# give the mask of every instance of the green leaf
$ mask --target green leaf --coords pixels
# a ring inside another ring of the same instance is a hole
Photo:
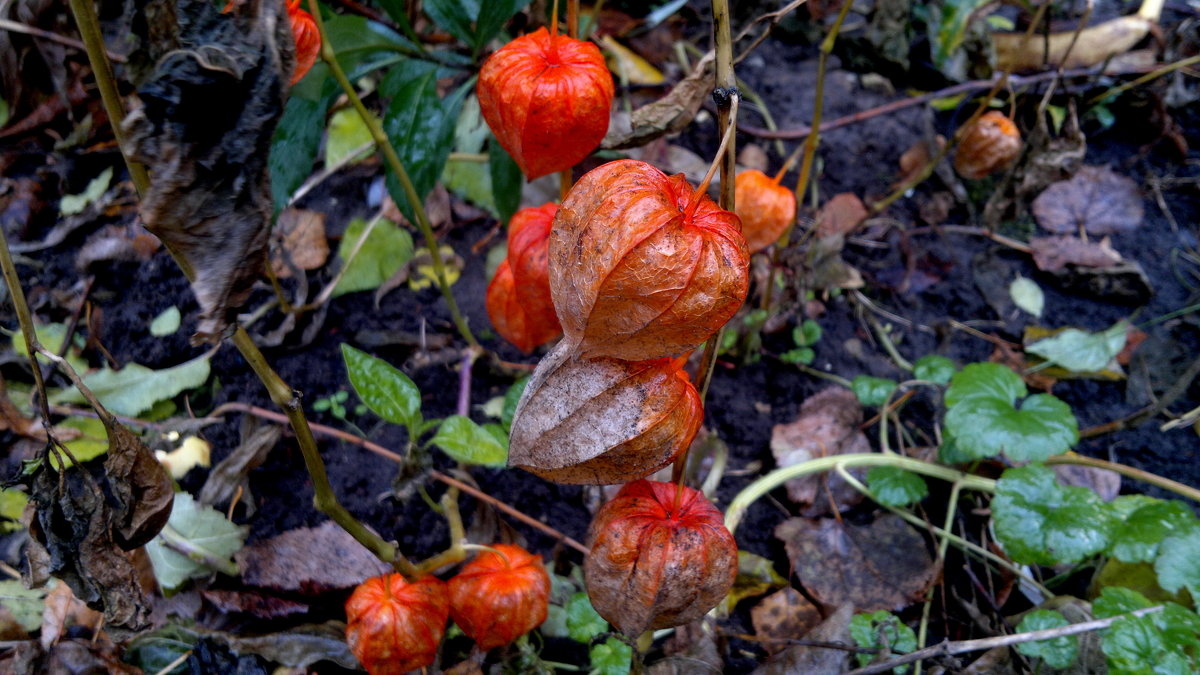
[[[777,573],[771,560],[762,556],[738,550],[738,571],[732,588],[718,606],[719,615],[725,616],[732,612],[739,602],[745,599],[765,594],[769,591],[787,586],[788,581]]]
[[[1016,644],[1017,651],[1026,656],[1041,659],[1050,667],[1060,669],[1066,668],[1075,662],[1078,654],[1078,643],[1075,635],[1066,635],[1044,640]],[[1070,624],[1061,613],[1051,610],[1039,609],[1028,613],[1017,627],[1017,633],[1024,633],[1063,627]]]
[[[1173,594],[1185,586],[1194,598],[1200,597],[1200,525],[1193,524],[1163,540],[1159,548],[1159,555],[1155,562],[1155,568],[1161,588]]]
[[[125,662],[140,668],[146,673],[168,673],[172,675],[182,675],[192,671],[185,661],[168,671],[163,670],[186,653],[192,650],[199,639],[198,635],[187,629],[176,625],[169,625],[152,632],[139,635],[132,640],[125,649],[122,657]]]
[[[380,85],[380,93],[391,99],[384,118],[384,130],[397,151],[418,197],[423,200],[441,175],[449,155],[460,107],[466,94],[474,88],[474,81],[470,80],[444,100],[437,98],[437,69],[428,62],[409,60],[391,69]],[[413,209],[397,178],[389,167],[386,184],[393,200],[410,222],[417,222]]]
[[[66,338],[66,325],[61,323],[51,323],[35,326],[35,334],[40,344],[48,350],[57,354],[64,352],[63,343]],[[87,361],[79,356],[79,347],[83,344],[82,340],[77,337],[73,342],[70,349],[66,349],[65,360],[80,373],[87,371],[89,367]],[[11,341],[13,351],[19,356],[25,359],[30,357],[22,334],[19,330],[12,334]],[[39,355],[38,359],[44,363],[50,363],[45,357]]]
[[[851,388],[861,404],[869,406],[882,406],[896,388],[897,384],[894,380],[863,375],[859,375],[852,380]]]
[[[415,43],[419,43],[419,37],[412,28],[407,11],[408,11],[408,4],[407,0],[380,0],[380,4],[391,19],[398,25],[405,36]]]
[[[1105,331],[1090,333],[1072,328],[1065,329],[1056,335],[1036,342],[1027,346],[1024,351],[1034,354],[1062,367],[1075,372],[1093,372],[1105,369],[1112,360],[1125,347],[1128,325],[1123,319]]]
[[[952,437],[959,451],[975,459],[990,457],[1003,452],[1015,461],[1038,461],[1066,451],[1078,440],[1077,422],[1068,405],[1052,395],[1040,394],[1025,398],[1017,409],[1013,403],[1027,394],[1026,386],[1019,376],[1007,367],[993,363],[977,363],[968,365],[953,376],[945,397],[947,408],[945,419],[945,433]]]
[[[881,466],[871,468],[867,475],[867,484],[879,503],[885,506],[902,507],[919,501],[928,495],[928,488],[923,478],[916,474],[896,467]]]
[[[178,588],[189,579],[202,577],[212,574],[213,570],[167,546],[164,536],[177,536],[193,548],[204,553],[211,559],[225,562],[236,571],[236,566],[228,559],[243,546],[245,535],[244,529],[228,521],[222,514],[211,507],[199,504],[187,493],[180,492],[175,495],[173,507],[166,528],[144,547],[153,566],[155,577],[163,588],[170,590]]]
[[[341,349],[350,382],[359,398],[371,411],[388,422],[413,427],[421,420],[421,393],[415,383],[405,374],[381,359],[372,356],[347,344],[342,344]]]
[[[498,218],[501,223],[507,223],[519,207],[523,183],[523,175],[519,167],[502,146],[493,138],[488,145],[489,171],[492,194]]]
[[[506,444],[502,444],[493,434],[466,417],[458,415],[452,415],[444,420],[431,442],[457,461],[469,464],[498,467],[506,466],[508,454]]]
[[[786,363],[809,365],[815,358],[815,352],[810,347],[801,347],[789,350],[779,355],[780,360]]]
[[[627,675],[630,671],[632,652],[631,647],[615,637],[611,637],[603,643],[592,646],[589,650],[589,656],[592,668],[591,675]]]
[[[47,592],[45,588],[33,589],[27,589],[20,580],[11,579],[0,581],[0,606],[8,609],[16,621],[25,631],[31,632],[41,627],[44,608],[43,600]]]
[[[1015,305],[1022,310],[1036,317],[1041,317],[1044,307],[1044,294],[1040,287],[1033,281],[1025,277],[1018,275],[1009,286],[1009,293]]]
[[[1139,617],[1126,617],[1114,622],[1103,634],[1102,649],[1108,658],[1109,673],[1196,673],[1196,664],[1193,655],[1200,642],[1200,616],[1172,602],[1166,602],[1162,611]],[[1156,605],[1141,594],[1126,588],[1107,586],[1093,602],[1093,613],[1098,619],[1109,618]]]
[[[110,185],[113,173],[112,167],[107,167],[98,176],[90,181],[82,193],[62,196],[60,203],[60,211],[62,215],[68,216],[80,213],[90,204],[96,201],[106,192]]]
[[[497,0],[425,0],[423,8],[430,18],[441,28],[468,45],[474,46],[475,32],[472,25],[479,14],[481,4],[487,4]]]
[[[1110,551],[1116,558],[1125,562],[1150,562],[1155,560],[1159,550],[1159,544],[1167,537],[1196,523],[1196,517],[1188,507],[1179,501],[1153,500],[1130,513],[1114,530]],[[1141,497],[1139,494],[1114,499],[1113,507],[1130,497]]]
[[[174,334],[179,328],[181,324],[181,314],[177,306],[172,306],[155,317],[151,322],[149,326],[149,331],[152,336],[157,337],[163,337]]]
[[[388,220],[380,219],[338,283],[333,293],[334,297],[353,292],[375,289],[389,279],[414,256],[413,235]],[[357,218],[351,221],[339,245],[338,258],[344,264],[368,225],[367,221]]]
[[[355,82],[365,75],[381,67],[406,62],[403,52],[413,53],[422,51],[420,46],[384,25],[361,16],[346,14],[332,14],[325,20],[328,39],[336,52],[339,61],[351,82]],[[451,52],[440,52],[446,60],[454,58]],[[335,82],[331,88],[341,93]],[[464,63],[468,59],[458,59]]]
[[[571,596],[566,605],[568,635],[571,639],[588,645],[593,638],[609,629],[608,623],[595,611],[586,592],[578,592]]]
[[[329,103],[326,99],[312,100],[297,95],[294,91],[287,103],[274,134],[268,159],[272,196],[275,212],[279,212],[286,206],[292,195],[312,173],[313,165],[319,150],[324,128],[324,119]]]
[[[10,118],[10,111],[8,103],[2,98],[0,98],[0,127],[6,126]]]
[[[942,384],[948,383],[957,371],[955,364],[948,358],[938,355],[925,355],[914,363],[913,372],[916,379]]]
[[[501,423],[505,429],[511,429],[511,425],[516,409],[518,403],[529,381],[529,377],[523,377],[512,384],[507,391],[503,400],[503,405],[500,416]]]
[[[73,429],[81,434],[77,437],[64,442],[71,453],[80,463],[85,462],[105,454],[109,446],[107,432],[100,419],[92,418],[74,417],[61,421],[57,427]],[[49,453],[50,465],[57,471],[60,465],[58,456],[54,453]]]
[[[970,18],[978,8],[986,4],[986,0],[945,0],[941,6],[940,19],[932,42],[934,47],[933,54],[936,63],[940,68],[961,45],[968,27]]]
[[[106,368],[84,375],[83,380],[104,406],[117,415],[135,417],[158,402],[203,385],[210,375],[210,364],[208,355],[204,355],[179,365],[159,370],[152,370],[139,364],[131,363],[117,371]],[[59,390],[49,397],[54,404],[87,402],[74,388]]]
[[[327,169],[338,165],[345,160],[355,163],[370,155],[373,150],[369,147],[365,150],[360,150],[356,157],[351,158],[351,154],[363,146],[371,144],[373,139],[366,123],[354,108],[346,107],[337,112],[330,118],[325,153],[325,165]]]
[[[1059,485],[1051,469],[1039,464],[1007,469],[997,482],[995,495],[991,505],[996,536],[1013,561],[1021,563],[1049,565],[1077,562],[1102,551],[1108,546],[1115,521],[1102,499],[1089,488]]]
[[[487,0],[481,3],[476,24],[473,46],[476,53],[499,33],[504,24],[528,4],[531,0]]]
[[[914,631],[885,609],[872,613],[857,614],[850,620],[849,631],[851,636],[860,648],[875,650],[885,649],[894,654],[906,654],[916,649],[916,637]],[[856,656],[860,666],[865,666],[875,658],[875,654],[857,653]],[[908,670],[908,666],[901,666],[893,669],[893,672],[902,673]]]
[[[1107,587],[1101,590],[1101,595],[1093,601],[1093,613],[1097,619],[1104,619],[1150,607],[1154,604],[1140,593],[1124,587]]]
[[[822,330],[820,325],[812,319],[807,319],[793,329],[793,340],[797,347],[810,347],[818,342],[822,336]]]
[[[24,492],[14,489],[0,489],[0,519],[0,533],[8,533],[23,529],[20,521],[25,507],[28,502],[28,496]]]

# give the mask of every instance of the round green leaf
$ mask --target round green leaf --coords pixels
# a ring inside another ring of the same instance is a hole
[[[872,650],[885,649],[892,653],[901,654],[912,652],[917,646],[915,633],[896,616],[884,609],[873,613],[856,614],[850,621],[849,630],[851,637],[859,647]],[[858,653],[857,658],[860,666],[865,666],[874,658],[876,654]],[[907,665],[893,669],[897,674],[908,670]]]
[[[851,388],[861,404],[868,406],[880,406],[884,404],[889,396],[896,388],[897,384],[894,380],[861,375],[855,377],[851,384]]]
[[[566,606],[566,621],[569,638],[588,645],[594,637],[608,630],[608,624],[594,609],[586,592],[577,592],[569,599]]]
[[[950,359],[939,355],[927,355],[917,360],[914,364],[913,371],[915,378],[940,384],[947,384],[956,372],[956,366]]]
[[[1159,554],[1155,564],[1155,569],[1158,576],[1159,584],[1164,590],[1173,593],[1183,587],[1187,588],[1194,598],[1200,597],[1200,526],[1194,525],[1163,540],[1159,548]]]
[[[1094,491],[1086,488],[1058,485],[1052,470],[1039,464],[1007,469],[997,483],[995,496],[991,504],[996,535],[1014,562],[1046,565],[1077,562],[1104,550],[1108,545],[1115,522],[1107,506]]]
[[[870,489],[875,495],[878,502],[885,506],[905,506],[919,501],[928,495],[928,488],[923,478],[916,474],[899,468],[886,466],[879,466],[869,469],[867,476],[867,482]]]
[[[1016,648],[1022,655],[1042,659],[1048,666],[1059,669],[1066,668],[1075,662],[1078,654],[1078,643],[1075,635],[1067,635],[1049,639],[1016,644]],[[1028,613],[1017,627],[1017,633],[1023,633],[1069,626],[1067,619],[1058,611],[1039,609]]]
[[[945,432],[953,438],[959,451],[973,458],[987,458],[1003,452],[1015,461],[1039,461],[1066,451],[1078,440],[1077,422],[1068,405],[1052,395],[1040,394],[1025,398],[1018,408],[1013,404],[1027,393],[1024,383],[1016,373],[1004,366],[992,363],[969,364],[953,376],[945,397],[947,412],[945,419]]]
[[[1196,518],[1189,508],[1179,501],[1152,500],[1130,513],[1114,530],[1111,552],[1117,559],[1126,562],[1151,562],[1158,555],[1159,545],[1165,538],[1196,523]]]

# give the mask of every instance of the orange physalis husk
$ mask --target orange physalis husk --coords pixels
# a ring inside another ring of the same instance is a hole
[[[614,93],[614,83],[600,50],[592,43],[550,33],[543,27],[533,33],[514,39],[489,57],[480,70],[477,92],[482,114],[492,132],[530,180],[571,167],[586,157],[596,148],[607,132]]]
[[[352,652],[371,675],[399,675],[430,665],[436,659],[450,609],[449,593],[445,582],[430,575],[409,583],[399,574],[394,573],[368,579],[356,588],[346,603],[347,623],[347,642]]]
[[[640,480],[624,486],[614,499],[601,507],[589,527],[588,540],[591,551],[584,561],[585,583],[594,609],[625,635],[637,636],[648,630],[682,625],[699,619],[727,595],[738,573],[737,545],[724,524],[721,513],[699,491],[671,483]]]
[[[541,625],[547,619],[550,579],[540,555],[533,555],[516,545],[496,544],[491,547],[502,553],[503,557],[491,551],[482,552],[478,557],[464,565],[459,573],[449,581],[451,616],[456,624],[485,651],[507,644]]]
[[[536,314],[530,313],[521,301],[509,261],[505,258],[498,267],[492,281],[488,286],[485,303],[488,314],[497,333],[522,351],[528,353],[536,347],[552,340],[561,334],[561,328],[551,306],[549,313]]]
[[[300,7],[300,0],[290,0],[286,5],[295,47],[295,65],[292,73],[290,85],[294,85],[302,79],[313,66],[319,54],[321,42],[319,33],[314,19],[310,13]]]
[[[517,298],[530,320],[538,324],[538,344],[543,344],[561,333],[561,327],[556,314],[550,292],[548,265],[549,236],[558,205],[554,203],[547,203],[540,207],[521,209],[514,214],[509,223],[507,259],[511,268]]]
[[[774,179],[757,170],[747,170],[737,175],[735,182],[735,197],[736,211],[741,220],[742,232],[751,254],[761,251],[777,241],[796,217],[796,201],[794,193]]]
[[[515,412],[510,435],[509,463],[554,482],[574,484],[618,484],[641,478],[672,462],[692,441],[704,418],[699,395],[683,368],[685,358],[631,362],[605,358],[573,359],[572,345],[564,340],[542,359],[526,387]]]
[[[682,174],[669,176],[643,161],[621,160],[602,165],[581,177],[560,207],[550,237],[550,285],[555,307],[568,341],[577,344],[580,357],[608,357],[637,361],[677,355],[704,342],[732,317],[743,303],[748,289],[748,249],[736,214],[721,209],[705,194],[698,195]]]
[[[978,180],[1007,167],[1017,158],[1022,146],[1021,134],[1015,124],[1002,113],[994,110],[983,113],[965,132],[955,153],[954,168],[958,174],[967,179]]]

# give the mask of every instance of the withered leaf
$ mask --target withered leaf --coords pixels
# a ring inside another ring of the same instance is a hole
[[[622,149],[640,146],[662,136],[679,132],[690,124],[706,98],[711,95],[715,85],[715,53],[709,52],[695,64],[690,74],[674,86],[667,95],[634,111],[627,122],[619,118],[614,120],[600,146],[605,149]]]
[[[279,618],[309,611],[309,606],[302,603],[250,591],[204,590],[200,594],[217,609],[226,613],[242,613],[265,619]]]
[[[282,429],[276,425],[256,425],[247,415],[241,429],[241,442],[237,448],[213,468],[200,491],[198,497],[199,502],[206,505],[224,505],[230,502],[241,486],[243,493],[241,501],[245,506],[247,516],[253,515],[256,507],[250,489],[248,476],[249,472],[261,465],[282,434]]]
[[[308,271],[320,268],[327,261],[330,251],[325,229],[325,214],[320,212],[293,208],[287,208],[279,214],[272,236],[276,240],[276,245],[271,254],[272,269],[278,278],[289,278],[292,274],[292,268]]]
[[[43,649],[49,650],[57,643],[70,626],[83,626],[93,629],[100,624],[101,614],[88,608],[76,598],[67,584],[58,584],[46,597],[39,640]]]
[[[824,237],[836,234],[846,235],[854,231],[869,214],[859,197],[852,193],[841,193],[832,197],[819,211],[816,218],[816,233],[818,237]]]
[[[542,359],[526,387],[515,412],[510,439],[509,464],[561,483],[606,484],[626,483],[647,475],[667,464],[690,443],[699,428],[703,414],[698,394],[679,364],[666,359],[631,363],[614,359],[573,359],[573,345],[564,340]]]
[[[773,427],[770,447],[779,467],[791,466],[816,458],[841,454],[871,452],[870,445],[865,435],[858,428],[862,421],[862,408],[854,393],[847,389],[835,386],[824,389],[804,402],[795,421]],[[788,481],[785,485],[790,499],[804,507],[802,513],[809,518],[829,513],[830,499],[837,505],[840,512],[862,501],[864,495],[846,483],[838,474],[815,474]]]
[[[1083,230],[1091,234],[1100,235],[1131,230],[1140,226],[1144,215],[1142,200],[1137,184],[1130,178],[1117,174],[1105,166],[1082,166],[1072,179],[1051,184],[1032,202],[1032,211],[1039,225],[1047,230],[1058,233],[1074,233]]]
[[[174,497],[172,480],[164,468],[140,439],[127,429],[106,416],[101,416],[110,442],[104,466],[109,488],[115,501],[114,539],[125,550],[135,549],[152,540],[164,526],[171,514]]]
[[[832,519],[813,520],[793,518],[783,522],[775,529],[775,535],[784,541],[788,555],[799,579],[812,596],[827,606],[853,605],[858,611],[900,610],[919,599],[936,577],[938,571],[921,535],[897,516],[885,514],[866,526],[858,526]]]
[[[368,578],[386,573],[391,569],[331,520],[317,527],[292,530],[242,548],[234,557],[242,573],[243,581],[250,586],[279,591],[295,591],[309,595],[317,595],[329,591],[352,588]]]
[[[1096,268],[1110,268],[1122,262],[1122,257],[1111,245],[1111,240],[1107,236],[1099,241],[1087,241],[1071,236],[1051,236],[1049,237],[1031,237],[1029,243],[1035,263],[1040,270],[1054,272],[1062,269],[1069,265],[1075,265]]]
[[[142,219],[147,228],[185,258],[194,273],[192,287],[202,311],[194,342],[217,342],[226,334],[235,309],[245,301],[264,264],[272,204],[266,163],[274,130],[282,112],[294,59],[290,25],[283,3],[248,2],[243,10],[222,15],[219,5],[202,0],[177,0],[175,34],[156,36],[163,44],[151,45],[151,49],[166,50],[150,80],[139,89],[140,106],[125,121],[129,156],[146,164],[154,178],[140,208]]]
[[[766,641],[762,644],[770,655],[789,647],[788,641],[800,638],[821,622],[822,618],[819,609],[793,588],[789,587],[763,598],[751,611],[751,618],[755,634]]]
[[[654,663],[647,669],[648,675],[690,675],[697,672],[701,664],[707,667],[703,669],[714,673],[723,672],[724,663],[716,643],[716,636],[713,631],[705,626],[703,620],[677,627],[674,633],[663,645],[664,658]]]
[[[797,673],[842,673],[848,671],[850,653],[842,650],[805,645],[797,645],[788,648],[771,658],[754,671],[752,675],[791,675]],[[852,605],[843,605],[807,634],[807,639],[816,642],[851,644],[852,640],[849,631],[849,624],[856,610]]]

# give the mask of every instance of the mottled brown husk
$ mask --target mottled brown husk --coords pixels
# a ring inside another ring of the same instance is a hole
[[[956,151],[953,168],[963,177],[973,180],[978,180],[1011,165],[1021,150],[1022,142],[1019,130],[1008,117],[997,111],[989,111],[976,120],[965,133]]]

